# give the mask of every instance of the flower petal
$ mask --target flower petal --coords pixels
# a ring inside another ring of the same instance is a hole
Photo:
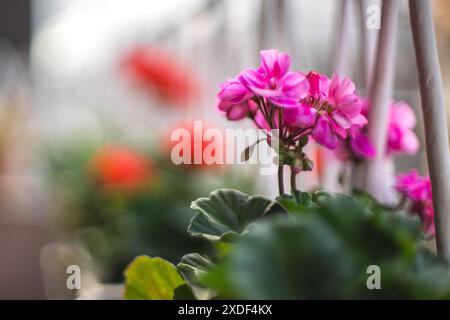
[[[309,127],[313,125],[315,121],[317,113],[315,109],[310,107],[302,104],[295,108],[285,108],[283,114],[283,119],[284,123],[290,126],[297,127]]]
[[[308,94],[309,88],[309,84],[304,75],[300,73],[296,72],[287,72],[280,81],[278,85],[283,90],[283,95],[292,98],[299,100],[303,98]]]
[[[279,107],[284,108],[293,108],[298,107],[300,103],[299,102],[297,99],[287,98],[289,97],[280,96],[282,97],[271,97],[267,99],[273,104]]]
[[[315,126],[312,131],[312,137],[320,144],[330,149],[336,148],[338,141],[337,137],[332,127],[331,121],[326,114],[321,114]]]
[[[348,119],[346,115],[341,112],[337,110],[338,111],[333,111],[331,114],[332,119],[334,120],[337,125],[344,129],[349,129],[352,125],[352,124],[351,120]]]
[[[376,151],[374,146],[370,141],[367,136],[361,133],[358,133],[353,136],[355,137],[350,138],[350,146],[353,152],[357,157],[364,158],[372,158],[376,155]]]
[[[250,86],[258,88],[265,88],[266,86],[266,81],[262,75],[260,73],[255,70],[251,69],[245,69],[240,73],[238,77],[238,81],[243,85],[246,86]]]

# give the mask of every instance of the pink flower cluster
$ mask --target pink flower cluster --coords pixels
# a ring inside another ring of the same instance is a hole
[[[313,71],[306,75],[300,72],[290,71],[291,57],[286,53],[275,50],[260,51],[261,65],[256,69],[245,69],[234,79],[229,80],[222,84],[218,96],[218,109],[226,113],[228,120],[239,120],[249,116],[260,128],[269,129],[281,128],[281,135],[288,140],[295,141],[306,135],[310,135],[320,144],[330,149],[336,148],[339,138],[345,139],[352,134],[354,128],[359,128],[365,125],[367,121],[361,113],[362,105],[360,98],[356,95],[354,83],[348,78],[335,75],[330,79],[326,76]]]
[[[411,213],[417,214],[420,218],[424,229],[427,234],[431,236],[435,234],[434,216],[434,212],[432,200],[432,192],[431,183],[429,177],[423,177],[418,174],[417,170],[414,169],[406,173],[397,176],[395,188],[396,190],[410,201],[411,205],[409,209]]]

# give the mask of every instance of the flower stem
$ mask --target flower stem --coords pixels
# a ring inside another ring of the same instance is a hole
[[[293,167],[292,169],[291,167],[291,174],[290,178],[291,188],[292,191],[299,191],[297,190],[296,181],[296,174]]]
[[[283,166],[281,163],[278,167],[278,182],[279,194],[282,195],[284,194],[284,186],[283,179],[284,181],[283,174]]]

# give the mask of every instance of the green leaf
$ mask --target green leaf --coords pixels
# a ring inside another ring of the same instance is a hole
[[[312,202],[312,198],[310,194],[307,192],[303,192],[296,190],[295,190],[292,192],[297,202],[297,204],[307,207],[311,207]]]
[[[216,294],[208,288],[203,285],[201,281],[202,276],[208,271],[215,267],[215,264],[207,257],[201,255],[197,253],[190,253],[182,257],[180,262],[177,266],[180,271],[188,282],[190,286],[191,291],[196,298],[200,300],[208,300],[215,296]]]
[[[446,262],[421,249],[420,226],[418,222],[397,212],[385,211],[368,197],[359,198],[336,194],[331,195],[323,192],[314,192],[312,198],[322,205],[308,209],[311,214],[297,215],[281,215],[253,224],[251,228],[233,244],[231,252],[224,258],[218,260],[215,267],[206,272],[201,278],[202,283],[215,291],[219,298],[236,299],[371,299],[377,298],[390,299],[417,299],[450,298],[450,267]],[[380,266],[382,290],[368,290],[366,283],[368,277],[367,268],[372,265]],[[283,195],[277,201],[296,202],[293,196]]]
[[[331,298],[334,292],[338,291],[351,276],[353,269],[342,268],[347,258],[340,241],[328,227],[313,217],[300,221],[287,217],[262,222],[253,231],[248,233],[238,241],[229,259],[210,271],[202,280],[207,283],[223,297],[231,299],[286,299]]]
[[[210,259],[197,253],[191,253],[183,256],[180,262],[177,266],[180,271],[184,276],[187,280],[195,284],[198,283],[197,279],[206,271],[214,266]]]
[[[194,236],[201,237],[213,241],[221,240],[226,241],[233,241],[238,235],[244,231],[247,226],[258,219],[268,215],[282,210],[278,203],[265,198],[261,196],[250,196],[237,190],[231,189],[219,189],[212,192],[208,198],[200,198],[192,202],[191,209],[198,212],[193,218],[188,228],[188,233]]]
[[[175,289],[182,285],[186,284],[184,280],[178,272],[175,266],[169,262],[159,257],[137,256],[131,263],[124,272],[125,280],[125,299],[130,300],[173,300]]]
[[[292,191],[292,195],[286,194],[281,195],[276,198],[276,201],[281,204],[282,207],[287,211],[293,213],[303,212],[316,206],[312,200],[312,196],[307,192],[303,192],[296,190]]]
[[[173,300],[196,300],[196,298],[192,290],[187,284],[182,284],[184,285],[181,285],[174,290],[174,295]]]

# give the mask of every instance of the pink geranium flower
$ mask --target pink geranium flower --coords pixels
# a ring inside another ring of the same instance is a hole
[[[432,192],[431,183],[429,177],[421,177],[415,169],[414,169],[406,173],[397,176],[395,187],[398,192],[411,202],[410,211],[420,217],[424,229],[428,235],[434,235],[434,211],[432,201]]]
[[[309,96],[301,102],[316,110],[314,111],[319,114],[312,130],[312,137],[319,143],[330,149],[334,149],[338,143],[338,137],[346,139],[348,131],[354,125],[358,125],[362,119],[361,110],[362,106],[359,98],[355,92],[355,86],[352,81],[345,77],[334,75],[331,81],[325,76],[315,72],[311,72],[306,76],[310,86]]]
[[[264,50],[260,52],[261,66],[255,70],[253,69],[247,69],[242,72],[238,78],[241,83],[256,95],[265,98],[271,103],[279,107],[286,108],[292,108],[299,105],[299,100],[306,96],[308,92],[308,83],[302,73],[294,72],[290,72],[291,58],[287,53],[272,49],[273,50]]]

